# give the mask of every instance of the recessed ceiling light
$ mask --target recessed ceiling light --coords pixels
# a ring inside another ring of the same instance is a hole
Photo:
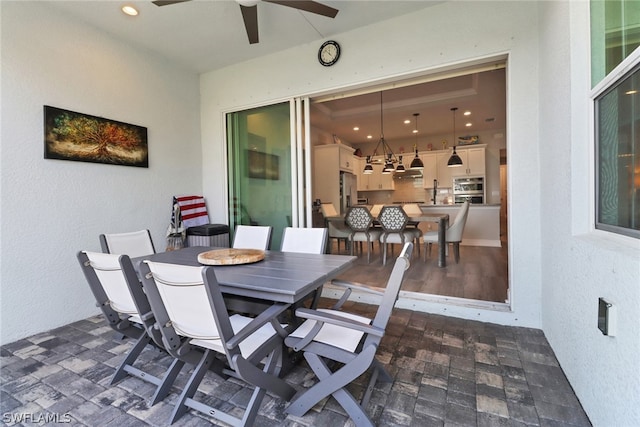
[[[466,111],[462,114],[464,114],[464,116],[468,116],[472,114],[471,113],[470,111]]]
[[[472,123],[468,122],[470,123],[466,123],[465,126],[467,127],[471,127],[472,125]]]
[[[636,90],[630,90],[626,92],[625,93],[625,94],[630,95],[632,95],[638,93],[638,91]]]
[[[367,139],[372,139],[372,135],[367,135]]]
[[[126,5],[121,8],[121,9],[124,13],[130,16],[137,16],[139,12],[138,11],[137,9],[132,6],[128,5]]]
[[[415,128],[412,132],[412,133],[417,134],[418,132],[417,128],[416,130]]]
[[[412,122],[408,119],[405,119],[404,122],[404,124],[409,124]]]
[[[357,126],[356,126],[352,129],[355,131],[359,131],[361,129]]]

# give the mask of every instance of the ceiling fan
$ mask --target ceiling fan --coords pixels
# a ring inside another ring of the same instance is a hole
[[[259,39],[258,35],[257,6],[258,2],[272,3],[328,17],[333,18],[337,15],[338,10],[336,9],[312,0],[235,0],[240,6],[246,31],[250,44],[258,43]],[[192,0],[158,0],[151,2],[158,6],[165,6],[178,3],[186,2]]]

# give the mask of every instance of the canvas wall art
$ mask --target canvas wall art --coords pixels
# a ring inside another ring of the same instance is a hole
[[[44,105],[45,158],[142,167],[148,167],[148,151],[147,128],[118,121]]]

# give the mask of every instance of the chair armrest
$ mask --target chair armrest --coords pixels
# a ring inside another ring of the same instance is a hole
[[[360,283],[346,281],[337,279],[332,279],[331,284],[346,288],[344,293],[338,301],[332,307],[332,309],[337,309],[341,308],[343,304],[347,301],[353,290],[363,291],[364,292],[382,297],[384,296],[384,293],[368,286]]]
[[[261,313],[248,324],[234,335],[226,344],[227,349],[232,349],[238,346],[240,342],[244,341],[248,337],[267,323],[272,323],[278,335],[284,336],[287,334],[277,321],[277,317],[289,308],[291,304],[274,304]],[[278,328],[283,330],[279,332]]]
[[[334,325],[356,330],[365,333],[381,337],[384,335],[384,330],[374,326],[329,313],[306,308],[300,308],[296,310],[296,316],[310,320]]]
[[[334,279],[330,282],[332,284],[346,288],[356,289],[362,291],[380,296],[384,296],[384,292],[382,292],[369,286],[356,282],[352,282],[338,279]]]

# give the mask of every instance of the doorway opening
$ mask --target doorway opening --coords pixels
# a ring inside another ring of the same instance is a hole
[[[474,238],[468,232],[460,247],[460,262],[456,264],[452,255],[448,257],[447,268],[438,268],[435,253],[425,259],[425,246],[421,247],[421,258],[417,259],[417,251],[403,287],[403,294],[411,298],[504,310],[508,309],[510,300],[507,219],[508,210],[506,188],[507,177],[506,57],[496,61],[400,81],[377,84],[351,91],[347,90],[311,98],[311,140],[313,145],[341,144],[363,154],[353,158],[353,175],[358,183],[366,162],[366,156],[380,154],[372,152],[380,138],[384,137],[396,156],[403,155],[406,164],[410,163],[416,149],[422,155],[444,153],[456,146],[461,147],[461,141],[472,141],[473,146],[484,147],[485,157],[484,181],[485,185],[483,205],[471,206],[470,217],[482,211],[494,210],[496,234],[490,239]],[[444,181],[436,190],[426,180],[429,172],[425,169],[420,176],[393,180],[390,185],[382,189],[365,189],[358,184],[357,201],[368,205],[417,203],[425,209],[442,208],[453,220],[458,208],[453,202],[453,183]],[[366,255],[343,278],[382,287],[390,265],[382,266],[376,244],[370,265],[366,263]],[[458,127],[453,129],[451,111],[455,107],[459,110]],[[313,180],[323,177],[323,170],[313,170]],[[384,95],[383,118],[380,113],[381,91]]]

